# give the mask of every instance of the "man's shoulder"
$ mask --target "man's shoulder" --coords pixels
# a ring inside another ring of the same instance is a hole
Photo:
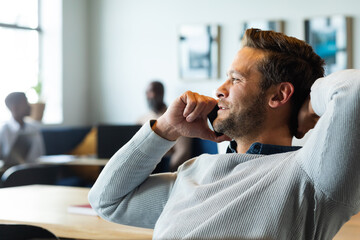
[[[42,127],[41,123],[36,122],[27,120],[25,122],[25,132],[38,133],[42,132],[41,131],[41,127]]]
[[[4,128],[7,123],[8,122],[3,121],[1,122],[0,123],[0,129]]]
[[[11,129],[11,123],[8,121],[4,121],[0,122],[0,132],[9,131],[7,130]]]
[[[26,125],[33,127],[39,128],[39,130],[42,126],[42,123],[31,119],[25,119],[24,121]]]

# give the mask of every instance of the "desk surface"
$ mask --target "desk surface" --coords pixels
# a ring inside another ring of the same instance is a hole
[[[26,186],[6,188],[0,189],[0,197],[1,201],[0,208],[0,223],[22,223],[35,225],[44,227],[51,231],[59,237],[81,239],[100,239],[104,240],[111,239],[151,239],[153,230],[149,229],[137,228],[108,222],[96,216],[92,216],[72,214],[67,212],[67,207],[71,205],[87,203],[88,188],[69,187],[38,185]],[[360,240],[360,213],[351,218],[340,230],[333,240]]]
[[[333,239],[334,240],[360,240],[360,213],[358,213],[358,214],[354,216],[344,225]]]
[[[51,155],[47,156],[43,156],[39,158],[39,163],[44,164],[68,165],[78,165],[97,166],[105,166],[109,159],[101,159],[93,157],[88,157],[69,155]]]
[[[1,201],[0,208],[0,223],[20,223],[41,226],[51,231],[59,237],[79,239],[99,239],[103,240],[112,239],[151,239],[153,230],[149,229],[139,228],[123,225],[108,222],[97,216],[92,216],[67,213],[68,206],[78,204],[88,204],[87,195],[90,189],[86,188],[38,185],[32,185],[26,186],[6,188],[0,189],[0,197]]]

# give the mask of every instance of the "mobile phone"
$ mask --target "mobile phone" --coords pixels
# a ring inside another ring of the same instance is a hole
[[[216,118],[217,117],[217,113],[219,109],[218,105],[215,105],[215,107],[213,109],[207,116],[210,123],[210,125],[212,129],[215,133],[218,136],[220,136],[224,134],[215,131],[213,127],[213,122]]]

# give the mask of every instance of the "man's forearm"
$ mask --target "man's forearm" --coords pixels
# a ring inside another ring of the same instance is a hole
[[[139,209],[149,206],[143,202],[151,202],[153,209],[149,215],[152,221],[158,215],[163,206],[163,202],[169,192],[174,176],[164,177],[160,178],[156,176],[149,178],[149,176],[164,154],[173,146],[175,142],[170,142],[161,138],[151,131],[149,122],[148,125],[142,127],[138,133],[123,147],[112,157],[101,173],[89,194],[89,201],[94,209],[97,211],[100,216],[108,220],[120,223],[135,224],[143,222],[143,226],[149,226],[144,222],[143,217],[137,214],[142,212]],[[162,193],[157,196],[153,196],[151,191],[146,191],[149,187],[154,188],[158,188],[158,192]]]

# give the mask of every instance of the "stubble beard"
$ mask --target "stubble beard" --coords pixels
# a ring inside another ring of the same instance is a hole
[[[265,93],[260,93],[252,102],[246,103],[247,107],[239,112],[231,112],[227,118],[223,119],[218,119],[214,123],[214,127],[215,131],[223,133],[233,139],[244,138],[249,138],[258,135],[262,128],[263,124],[265,120],[265,114],[266,110],[265,105]]]
[[[154,112],[157,113],[162,113],[162,111],[163,111],[165,107],[164,103],[159,101],[155,99],[148,99],[147,101],[149,109]]]

